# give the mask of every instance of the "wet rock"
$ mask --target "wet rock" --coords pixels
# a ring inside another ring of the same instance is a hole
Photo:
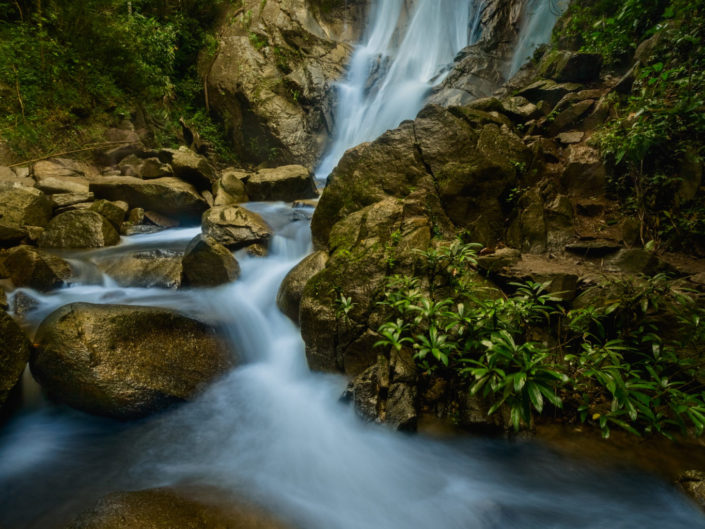
[[[314,179],[310,171],[302,166],[291,165],[270,169],[261,169],[248,178],[246,184],[247,194],[252,201],[282,201],[291,202],[297,199],[313,198],[317,196]]]
[[[0,310],[0,409],[5,405],[11,392],[19,382],[30,356],[31,344],[20,327],[15,322],[4,310]]]
[[[110,201],[103,199],[96,201],[89,207],[90,210],[98,213],[104,217],[114,226],[116,230],[119,230],[121,225],[129,211],[129,207],[127,203],[122,201]]]
[[[27,287],[41,291],[49,291],[63,286],[72,278],[72,271],[70,265],[61,258],[29,246],[19,246],[8,251],[4,261],[4,266],[15,287]]]
[[[167,288],[171,289],[178,288],[181,284],[182,267],[181,262],[182,254],[166,250],[150,250],[148,251],[136,252],[124,255],[97,259],[96,263],[101,270],[118,284],[123,287],[158,288]]]
[[[277,295],[277,304],[280,310],[298,325],[299,321],[299,312],[302,294],[307,282],[315,275],[323,269],[328,261],[328,254],[323,251],[317,251],[305,258],[295,267],[288,273],[282,282]]]
[[[586,116],[594,104],[594,100],[588,99],[579,101],[558,112],[553,121],[548,124],[547,129],[547,133],[552,136],[557,135],[558,133],[574,126],[580,122],[582,118]]]
[[[200,491],[188,494],[174,489],[163,488],[138,491],[113,493],[103,498],[91,509],[83,513],[64,529],[227,529],[286,529],[288,526],[252,506],[234,501],[230,498],[223,498],[222,504],[212,502],[219,494],[209,491]],[[208,499],[203,502],[200,497]]]
[[[210,236],[200,234],[191,241],[187,247],[182,262],[182,285],[194,287],[213,287],[232,282],[238,279],[240,272],[239,264],[228,249]]]
[[[17,317],[22,317],[39,307],[39,301],[32,296],[21,291],[19,291],[14,293],[12,300],[12,310]]]
[[[554,50],[545,56],[542,60],[538,68],[540,75],[553,79],[561,83],[587,83],[598,80],[602,66],[603,60],[601,54],[593,53],[574,52],[562,50]]]
[[[177,150],[172,152],[170,164],[176,177],[191,184],[198,190],[210,189],[217,179],[215,170],[207,159],[186,147],[182,146]],[[166,149],[161,150],[166,152]]]
[[[114,201],[123,201],[127,203],[133,208],[137,207],[153,211],[188,222],[193,222],[198,220],[204,211],[208,210],[208,204],[193,186],[176,178],[169,177],[146,180],[130,177],[105,177],[91,183],[90,189],[96,197]]]
[[[180,225],[179,221],[153,211],[144,211],[144,221],[148,223],[152,224],[161,228],[174,228]]]
[[[260,244],[267,245],[272,235],[271,229],[266,223],[262,217],[255,213],[238,206],[216,206],[203,214],[202,223],[203,234],[211,237],[228,248],[233,249],[239,249],[254,244]]]
[[[30,363],[33,375],[50,396],[88,413],[123,419],[142,417],[161,410],[175,403],[191,399],[232,365],[231,355],[212,327],[167,309],[144,307],[74,303],[58,309],[43,321],[36,334],[37,347],[32,355]]]
[[[0,224],[0,247],[11,247],[16,245],[20,243],[27,235],[27,230],[19,228]]]
[[[16,228],[22,228],[26,226],[47,226],[52,214],[52,204],[50,200],[42,191],[32,188],[16,188],[12,189],[0,190],[0,225]]]
[[[690,470],[682,473],[677,479],[677,483],[683,491],[695,501],[701,508],[705,509],[705,472],[698,470]]]
[[[113,226],[107,219],[95,211],[78,210],[62,213],[54,218],[42,234],[39,240],[39,246],[47,248],[98,248],[117,244],[121,238]]]

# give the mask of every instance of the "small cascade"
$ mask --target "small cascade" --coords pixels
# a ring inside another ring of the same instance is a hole
[[[431,86],[442,80],[444,67],[451,63],[459,50],[471,43],[471,38],[476,38],[479,24],[478,3],[472,0],[417,0],[410,5],[407,0],[378,0],[372,5],[369,16],[369,27],[361,43],[352,57],[347,78],[338,85],[338,105],[336,117],[336,130],[331,144],[316,173],[319,180],[325,180],[347,149],[374,139],[386,131],[399,125],[403,120],[413,118],[422,107]]]

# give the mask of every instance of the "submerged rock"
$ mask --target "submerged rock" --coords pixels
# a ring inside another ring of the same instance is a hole
[[[31,345],[24,333],[17,324],[4,310],[0,310],[0,409],[5,404],[11,392],[20,380],[30,356]]]
[[[181,254],[164,250],[152,250],[105,258],[97,260],[98,267],[119,285],[123,287],[160,288],[178,288],[181,283]]]
[[[182,262],[182,286],[209,287],[217,286],[235,281],[240,276],[240,268],[238,262],[229,250],[210,236],[201,234],[194,238],[187,247]]]
[[[162,410],[175,403],[191,399],[215,379],[226,372],[233,364],[232,356],[212,327],[168,309],[145,307],[75,303],[59,308],[43,321],[36,334],[37,348],[32,355],[30,363],[33,375],[51,397],[85,412],[122,419],[134,419]]]
[[[127,492],[116,492],[104,497],[90,510],[85,512],[64,529],[234,529],[286,529],[286,525],[251,505],[234,502],[229,498],[221,503],[213,503],[213,497],[218,494],[197,494],[209,498],[210,502],[203,502],[175,489],[161,488]]]
[[[98,212],[86,210],[74,210],[59,214],[50,223],[39,239],[39,246],[47,248],[98,248],[115,245],[119,242],[120,236],[111,223]]]

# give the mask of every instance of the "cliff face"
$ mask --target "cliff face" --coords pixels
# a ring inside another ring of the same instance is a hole
[[[238,155],[245,163],[297,163],[312,167],[321,155],[334,127],[335,94],[334,83],[343,76],[355,43],[364,29],[370,0],[295,0],[291,2],[246,0],[241,8],[230,11],[223,16],[217,31],[218,45],[216,50],[201,57],[200,68],[206,80],[210,105],[224,120]],[[446,78],[434,91],[431,102],[445,106],[462,103],[491,94],[505,81],[521,26],[522,15],[528,0],[491,0],[484,3],[475,32],[481,39],[461,51]],[[404,3],[400,23],[402,27],[413,9],[413,0]]]
[[[297,162],[311,167],[320,155],[332,127],[333,83],[342,76],[350,54],[364,22],[367,1],[340,2],[316,0],[295,0],[291,2],[247,0],[241,8],[228,11],[223,17],[217,30],[218,45],[214,52],[201,55],[200,68],[205,77],[210,105],[224,119],[237,153],[243,162]]]

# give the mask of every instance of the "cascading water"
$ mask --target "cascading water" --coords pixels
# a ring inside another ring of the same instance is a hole
[[[558,19],[568,6],[568,0],[528,0],[524,10],[520,32],[513,56],[509,73],[509,77],[513,76],[530,57],[534,50],[542,44],[549,42],[554,27]]]
[[[107,492],[174,485],[208,486],[258,502],[297,527],[312,529],[495,529],[594,529],[605,527],[644,529],[705,529],[701,514],[669,486],[642,474],[590,469],[530,443],[509,443],[498,440],[460,439],[443,442],[396,434],[378,426],[361,423],[350,408],[336,402],[345,381],[339,377],[308,372],[302,340],[295,326],[278,311],[274,297],[285,273],[311,250],[310,227],[301,212],[284,204],[248,204],[263,216],[276,231],[268,258],[239,255],[243,276],[235,283],[218,288],[175,291],[162,289],[118,288],[94,269],[92,262],[140,249],[183,248],[199,229],[174,230],[129,238],[116,248],[70,254],[82,272],[79,284],[47,294],[29,292],[40,304],[26,316],[30,325],[36,325],[53,309],[73,301],[166,306],[221,325],[246,363],[213,385],[197,401],[138,424],[117,424],[44,403],[27,408],[0,431],[0,525],[5,529],[56,528]],[[388,8],[400,14],[402,1],[386,0],[378,4],[374,16]],[[394,38],[396,16],[393,20],[377,37],[390,43]],[[444,16],[455,16],[460,2],[444,2]],[[403,38],[397,56],[407,55]],[[420,2],[418,10],[432,2]]]
[[[324,180],[337,164],[347,149],[376,138],[384,132],[399,125],[403,120],[413,118],[421,108],[432,85],[441,81],[443,68],[451,63],[456,54],[475,37],[480,12],[479,3],[474,0],[415,0],[409,7],[409,0],[385,0],[376,2],[371,6],[370,23],[362,44],[358,46],[352,58],[347,77],[338,87],[338,100],[334,137],[316,172],[318,180]]]

